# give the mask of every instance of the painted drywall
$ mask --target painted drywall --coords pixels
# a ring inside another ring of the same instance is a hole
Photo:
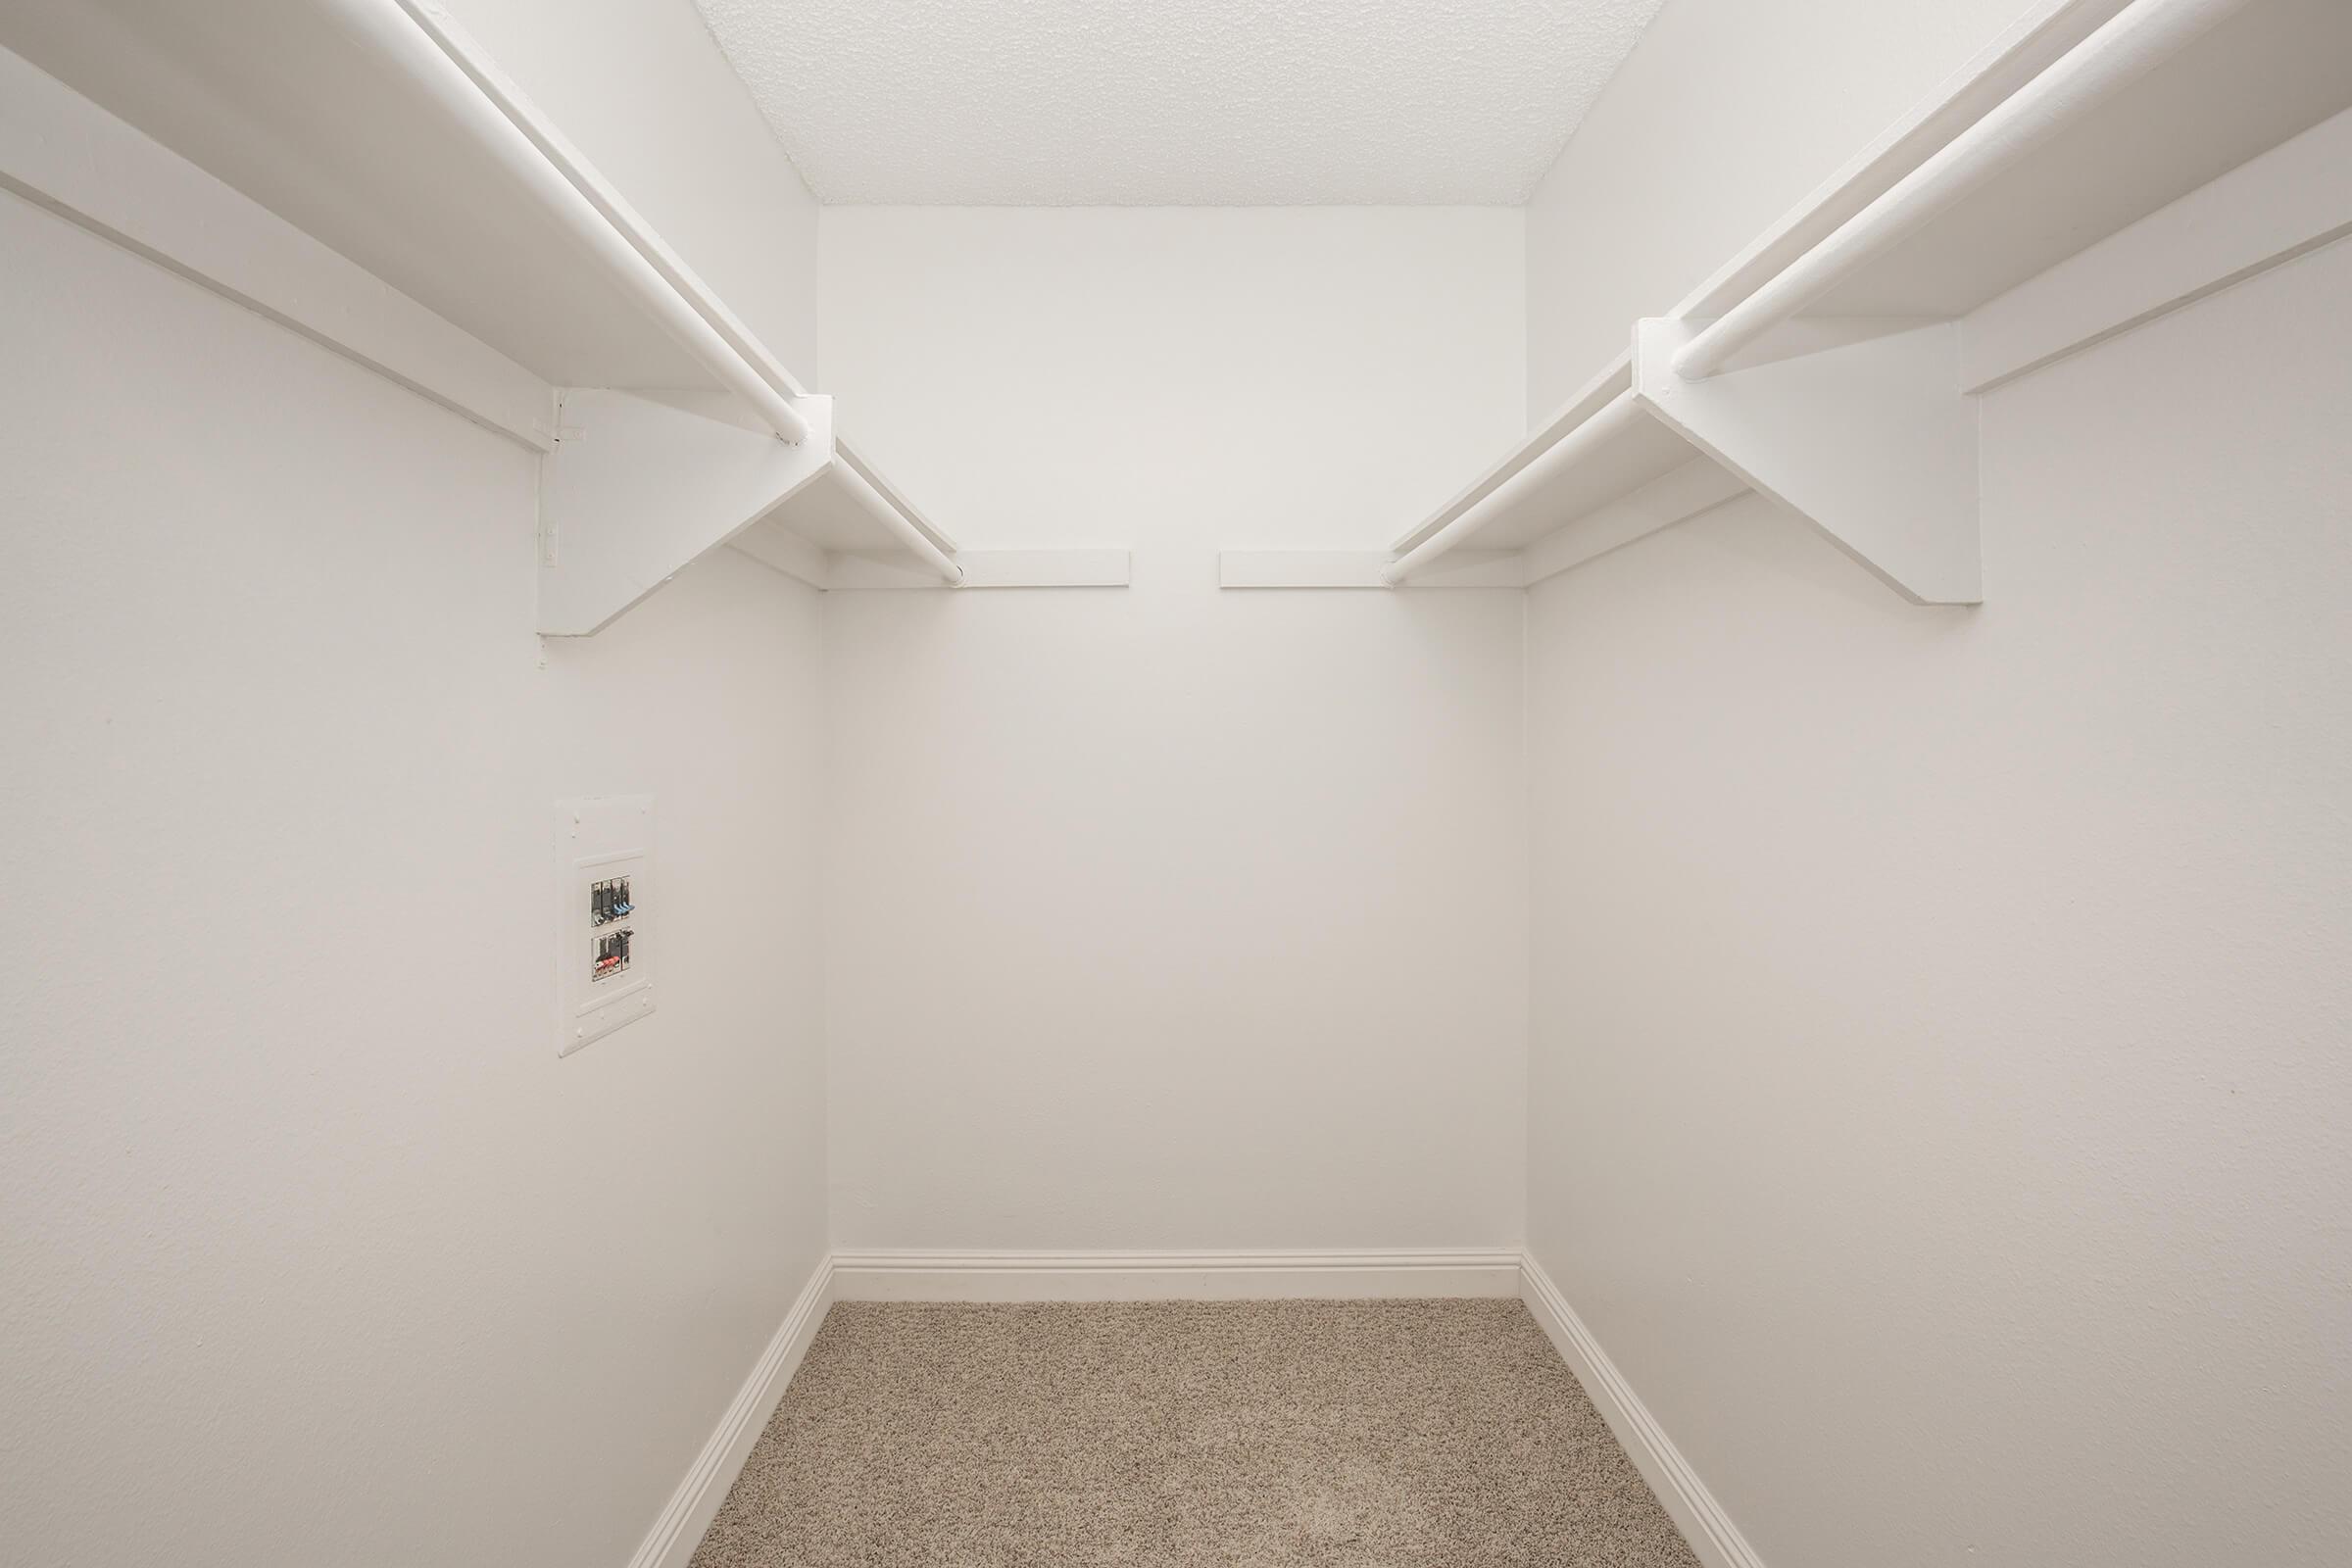
[[[594,642],[543,648],[534,635],[534,460],[529,453],[16,197],[0,197],[0,263],[17,308],[0,312],[0,662],[6,1048],[0,1054],[1,1563],[619,1565],[652,1523],[824,1250],[816,837],[818,612],[814,594],[731,553],[689,570]],[[552,801],[564,795],[654,791],[666,951],[660,1012],[563,1060],[554,1054]]]
[[[824,609],[830,734],[828,1007],[836,1245],[981,1249],[1508,1246],[1520,1237],[1525,885],[1520,730],[1521,596],[1511,593],[1220,592],[1217,548],[1380,548],[1514,439],[1519,419],[1521,299],[1519,215],[1493,210],[826,210],[823,228],[823,358],[875,459],[967,547],[1133,547],[1129,590],[830,594]]]
[[[1798,522],[1746,499],[1544,584],[1530,595],[1534,883],[1530,1235],[1533,1250],[1767,1563],[1783,1568],[2076,1563],[2319,1568],[2352,1558],[2352,1400],[2343,1348],[2352,1343],[2352,1060],[2342,1048],[2352,990],[2341,918],[2352,890],[2352,741],[2348,418],[2352,418],[2352,249],[2339,244],[1998,391],[1982,405],[1985,605],[1972,612],[1907,606]]]
[[[815,339],[817,204],[708,29],[693,0],[448,0],[449,11],[803,385],[821,390]]]
[[[767,118],[827,204],[1091,205],[1521,204],[1658,7],[1659,0],[1193,0],[1183,5],[1102,6],[1095,0],[885,0],[808,6],[768,0],[698,0]]]
[[[1668,0],[1527,203],[1529,342],[1527,411],[1531,423],[1558,407],[1628,347],[1633,320],[1664,314],[2027,11],[2023,0]]]

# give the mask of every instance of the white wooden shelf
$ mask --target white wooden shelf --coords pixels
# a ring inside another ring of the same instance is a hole
[[[2332,0],[2046,0],[1928,104],[1892,127],[1813,198],[1730,263],[1674,314],[1704,322],[1765,308],[1780,321],[1813,318],[1957,320],[2352,107],[2352,8]],[[1769,332],[1749,353],[1772,358]],[[1795,291],[1776,302],[1775,285]]]
[[[1228,586],[1485,586],[1536,582],[1752,488],[1804,519],[1909,599],[1936,605],[1979,602],[1976,395],[2352,231],[2352,5],[2342,0],[2045,0],[1922,107],[1893,127],[1666,318],[1636,322],[1632,349],[1385,555],[1228,556]]]
[[[837,561],[872,562],[939,587],[962,582],[954,543],[836,437],[830,400],[808,394],[433,0],[233,0],[196,7],[156,0],[18,0],[1,11],[0,182],[542,454],[541,632],[590,634],[698,557],[728,542],[825,587]],[[1038,575],[1055,583],[1073,574],[1066,563],[1039,560]]]
[[[1394,546],[1387,575],[1393,582],[1444,583],[1444,563],[1464,548],[1505,556],[1518,564],[1517,581],[1523,586],[1583,564],[1612,549],[1741,493],[1742,488],[1680,432],[1655,415],[1637,387],[1637,362],[1630,350],[1540,424],[1529,437]]]

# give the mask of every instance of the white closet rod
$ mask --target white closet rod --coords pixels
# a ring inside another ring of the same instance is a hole
[[[1720,372],[1733,356],[1820,297],[1838,282],[1914,234],[1943,212],[2048,140],[2109,95],[2245,4],[2247,0],[2135,0],[1786,269],[1696,334],[1675,355],[1671,368],[1686,379],[1702,379]]]
[[[1624,430],[1641,416],[1630,391],[1620,393],[1519,470],[1404,556],[1383,567],[1383,577],[1393,586],[1403,582],[1485,526],[1493,516],[1517,505],[1523,496],[1583,459],[1592,450]]]
[[[885,525],[906,549],[950,584],[958,585],[963,581],[964,571],[857,470],[837,454],[830,471],[861,506]]]
[[[609,274],[725,387],[745,400],[783,441],[807,440],[810,427],[788,400],[799,390],[743,327],[442,10],[430,0],[328,0],[357,36],[372,43],[417,87],[457,120],[476,143],[504,167]]]

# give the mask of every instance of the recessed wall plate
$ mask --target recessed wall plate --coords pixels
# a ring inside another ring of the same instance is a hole
[[[639,795],[578,798],[555,804],[557,1051],[561,1056],[653,1012],[655,1004],[655,970],[659,956],[657,885],[653,873],[654,797]]]

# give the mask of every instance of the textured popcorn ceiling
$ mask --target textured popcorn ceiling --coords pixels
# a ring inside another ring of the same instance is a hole
[[[1077,205],[1517,204],[1525,199],[1655,12],[1661,0],[698,0],[713,31],[817,196],[829,203]]]

